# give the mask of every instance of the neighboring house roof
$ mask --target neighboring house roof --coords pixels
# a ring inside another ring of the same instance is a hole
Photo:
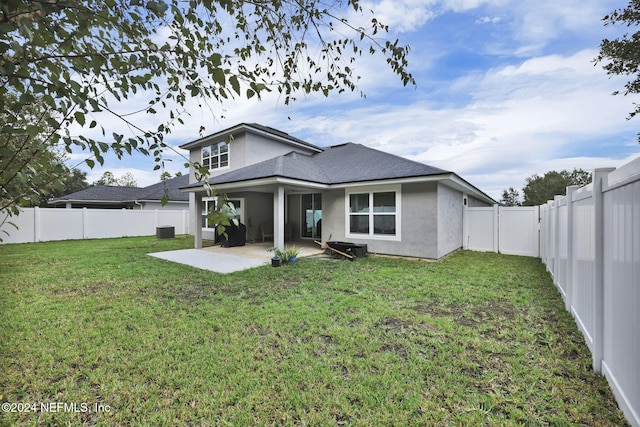
[[[493,199],[452,172],[407,159],[358,144],[347,143],[326,148],[321,152],[310,156],[294,152],[235,170],[210,178],[210,184],[215,185],[226,184],[270,178],[283,178],[327,185],[358,183],[408,178],[434,177],[444,179],[448,178],[458,183],[460,187],[468,188],[492,204]],[[202,183],[195,183],[184,187],[186,191],[202,188]]]
[[[119,202],[135,198],[135,195],[142,189],[137,187],[123,187],[117,186],[97,185],[80,191],[59,197],[50,201],[49,204],[56,204],[54,202],[81,201]]]
[[[156,200],[162,200],[165,196],[165,189],[170,201],[184,201],[188,202],[188,196],[181,192],[180,188],[189,184],[189,175],[182,175],[184,176],[177,177],[161,182],[152,185],[141,189],[140,193],[137,196],[137,200],[143,200],[147,201]]]
[[[318,152],[322,152],[323,148],[314,145],[276,129],[255,123],[241,123],[234,126],[204,137],[194,141],[189,142],[180,146],[180,148],[188,150],[192,148],[200,145],[209,140],[226,138],[235,134],[250,132],[255,134],[267,136],[269,138],[278,140],[289,144],[293,146],[303,146]]]
[[[93,186],[83,190],[53,199],[47,203],[51,205],[62,204],[69,202],[84,203],[107,204],[123,203],[137,201],[161,201],[165,194],[165,188],[167,189],[170,201],[175,202],[188,202],[188,195],[178,189],[188,184],[189,180],[188,175],[178,177],[143,188],[100,185]]]

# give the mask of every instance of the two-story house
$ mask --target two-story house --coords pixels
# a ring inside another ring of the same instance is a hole
[[[249,239],[261,240],[264,229],[270,230],[275,245],[282,248],[286,238],[347,241],[368,246],[368,252],[437,259],[463,246],[465,206],[486,206],[496,203],[493,199],[454,173],[353,143],[319,147],[274,129],[256,124],[240,124],[181,146],[190,151],[190,160],[206,166],[211,170],[210,182],[219,192],[227,194],[236,207],[242,223],[246,225]],[[194,231],[196,248],[201,247],[203,239],[213,239],[215,226],[206,222],[205,214],[213,200],[207,199],[203,184],[196,181],[193,168],[190,173],[190,184],[181,190],[189,193],[190,209],[190,229]]]

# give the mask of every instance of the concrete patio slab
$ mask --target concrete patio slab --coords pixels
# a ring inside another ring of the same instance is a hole
[[[184,249],[180,250],[153,253],[147,254],[154,257],[191,266],[197,268],[225,274],[265,265],[269,262],[252,258],[200,249]]]
[[[274,243],[248,243],[244,246],[225,248],[218,245],[200,249],[185,249],[147,254],[158,258],[179,263],[202,269],[224,274],[270,264],[273,253],[266,251]],[[323,250],[314,242],[299,242],[287,243],[287,246],[295,246],[299,252],[298,257],[312,256],[322,254]]]

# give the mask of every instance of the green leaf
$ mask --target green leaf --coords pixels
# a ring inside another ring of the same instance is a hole
[[[81,111],[76,111],[74,114],[75,120],[82,126],[86,125],[85,124],[85,117],[84,113],[80,112]]]
[[[30,137],[34,137],[43,132],[44,130],[45,129],[41,126],[28,125],[26,128],[26,132]]]
[[[221,86],[225,86],[226,84],[226,78],[224,70],[220,68],[215,68],[211,76],[214,82]]]
[[[241,94],[240,89],[240,84],[236,75],[232,75],[229,79],[229,83],[231,84],[233,90],[239,95]]]

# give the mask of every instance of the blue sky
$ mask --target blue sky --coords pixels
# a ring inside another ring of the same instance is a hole
[[[624,0],[537,0],[374,0],[360,3],[365,11],[374,10],[378,19],[391,27],[391,37],[411,46],[410,69],[417,82],[417,88],[403,86],[379,56],[364,57],[356,63],[356,73],[362,76],[359,88],[368,95],[363,99],[356,93],[302,96],[292,105],[284,106],[276,94],[267,95],[260,101],[231,101],[211,112],[192,107],[187,125],[174,130],[167,142],[176,146],[197,138],[201,122],[211,134],[241,122],[255,122],[276,128],[320,146],[339,144],[349,141],[359,143],[455,172],[497,200],[506,187],[521,189],[527,177],[549,171],[575,168],[618,167],[640,155],[637,134],[640,130],[640,119],[625,120],[638,98],[610,95],[614,90],[622,88],[625,79],[608,77],[601,66],[593,64],[601,39],[620,36],[626,28],[604,27],[601,18],[613,10],[628,5]],[[107,169],[117,176],[132,172],[141,187],[159,181],[159,171],[153,171],[153,159],[136,155],[120,160],[108,156],[104,166],[88,170],[91,183]],[[183,169],[184,160],[167,152],[167,170],[173,173]],[[68,164],[75,165],[86,154],[74,153]],[[161,114],[156,119],[142,118],[154,127]]]

